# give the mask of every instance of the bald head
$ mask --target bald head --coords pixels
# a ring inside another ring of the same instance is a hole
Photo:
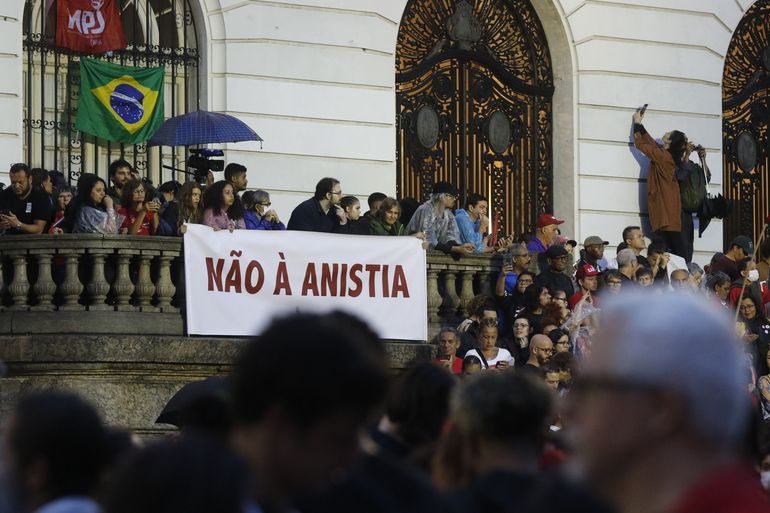
[[[529,344],[530,356],[528,363],[539,367],[545,364],[549,361],[554,350],[552,341],[547,335],[537,334],[532,337]]]

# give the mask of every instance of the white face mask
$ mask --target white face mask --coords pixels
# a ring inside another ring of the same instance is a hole
[[[755,282],[759,280],[759,271],[756,269],[754,269],[749,271],[748,276],[748,280],[751,282]]]
[[[765,471],[760,473],[760,475],[762,486],[765,490],[770,490],[770,471]]]

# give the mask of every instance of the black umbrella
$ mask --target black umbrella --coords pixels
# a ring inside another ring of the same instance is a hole
[[[231,420],[231,407],[230,378],[217,376],[207,378],[203,380],[191,382],[185,385],[170,399],[157,419],[155,423],[171,424],[180,428],[195,427],[206,429],[221,429],[227,427]]]
[[[715,196],[709,196],[704,199],[698,212],[699,224],[699,237],[701,237],[713,218],[723,219],[728,217],[731,209],[729,204],[722,194],[718,194]]]

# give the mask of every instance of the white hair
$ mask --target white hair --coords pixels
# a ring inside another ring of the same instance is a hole
[[[618,268],[624,268],[628,266],[637,261],[636,255],[632,249],[622,249],[617,255]]]
[[[632,294],[620,298],[603,311],[604,327],[610,326],[611,340],[597,341],[596,350],[608,351],[607,372],[633,383],[663,387],[681,394],[685,400],[692,428],[704,438],[716,443],[733,444],[743,438],[749,415],[745,357],[731,321],[723,311],[699,296],[691,295],[661,295],[652,300],[649,296]]]

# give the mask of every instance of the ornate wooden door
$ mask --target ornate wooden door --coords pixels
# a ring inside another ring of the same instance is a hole
[[[400,196],[426,200],[435,181],[447,180],[457,185],[463,196],[471,192],[483,193],[490,199],[490,211],[499,214],[501,233],[521,234],[531,230],[539,213],[552,210],[552,109],[553,84],[550,56],[542,27],[528,0],[411,0],[406,8],[399,31],[396,62],[398,191]]]
[[[725,63],[723,83],[723,162],[724,194],[732,206],[732,213],[724,223],[724,237],[727,244],[738,234],[748,235],[756,240],[767,216],[770,212],[770,139],[768,135],[768,123],[770,119],[770,0],[759,0],[747,12],[737,28],[730,45]]]

